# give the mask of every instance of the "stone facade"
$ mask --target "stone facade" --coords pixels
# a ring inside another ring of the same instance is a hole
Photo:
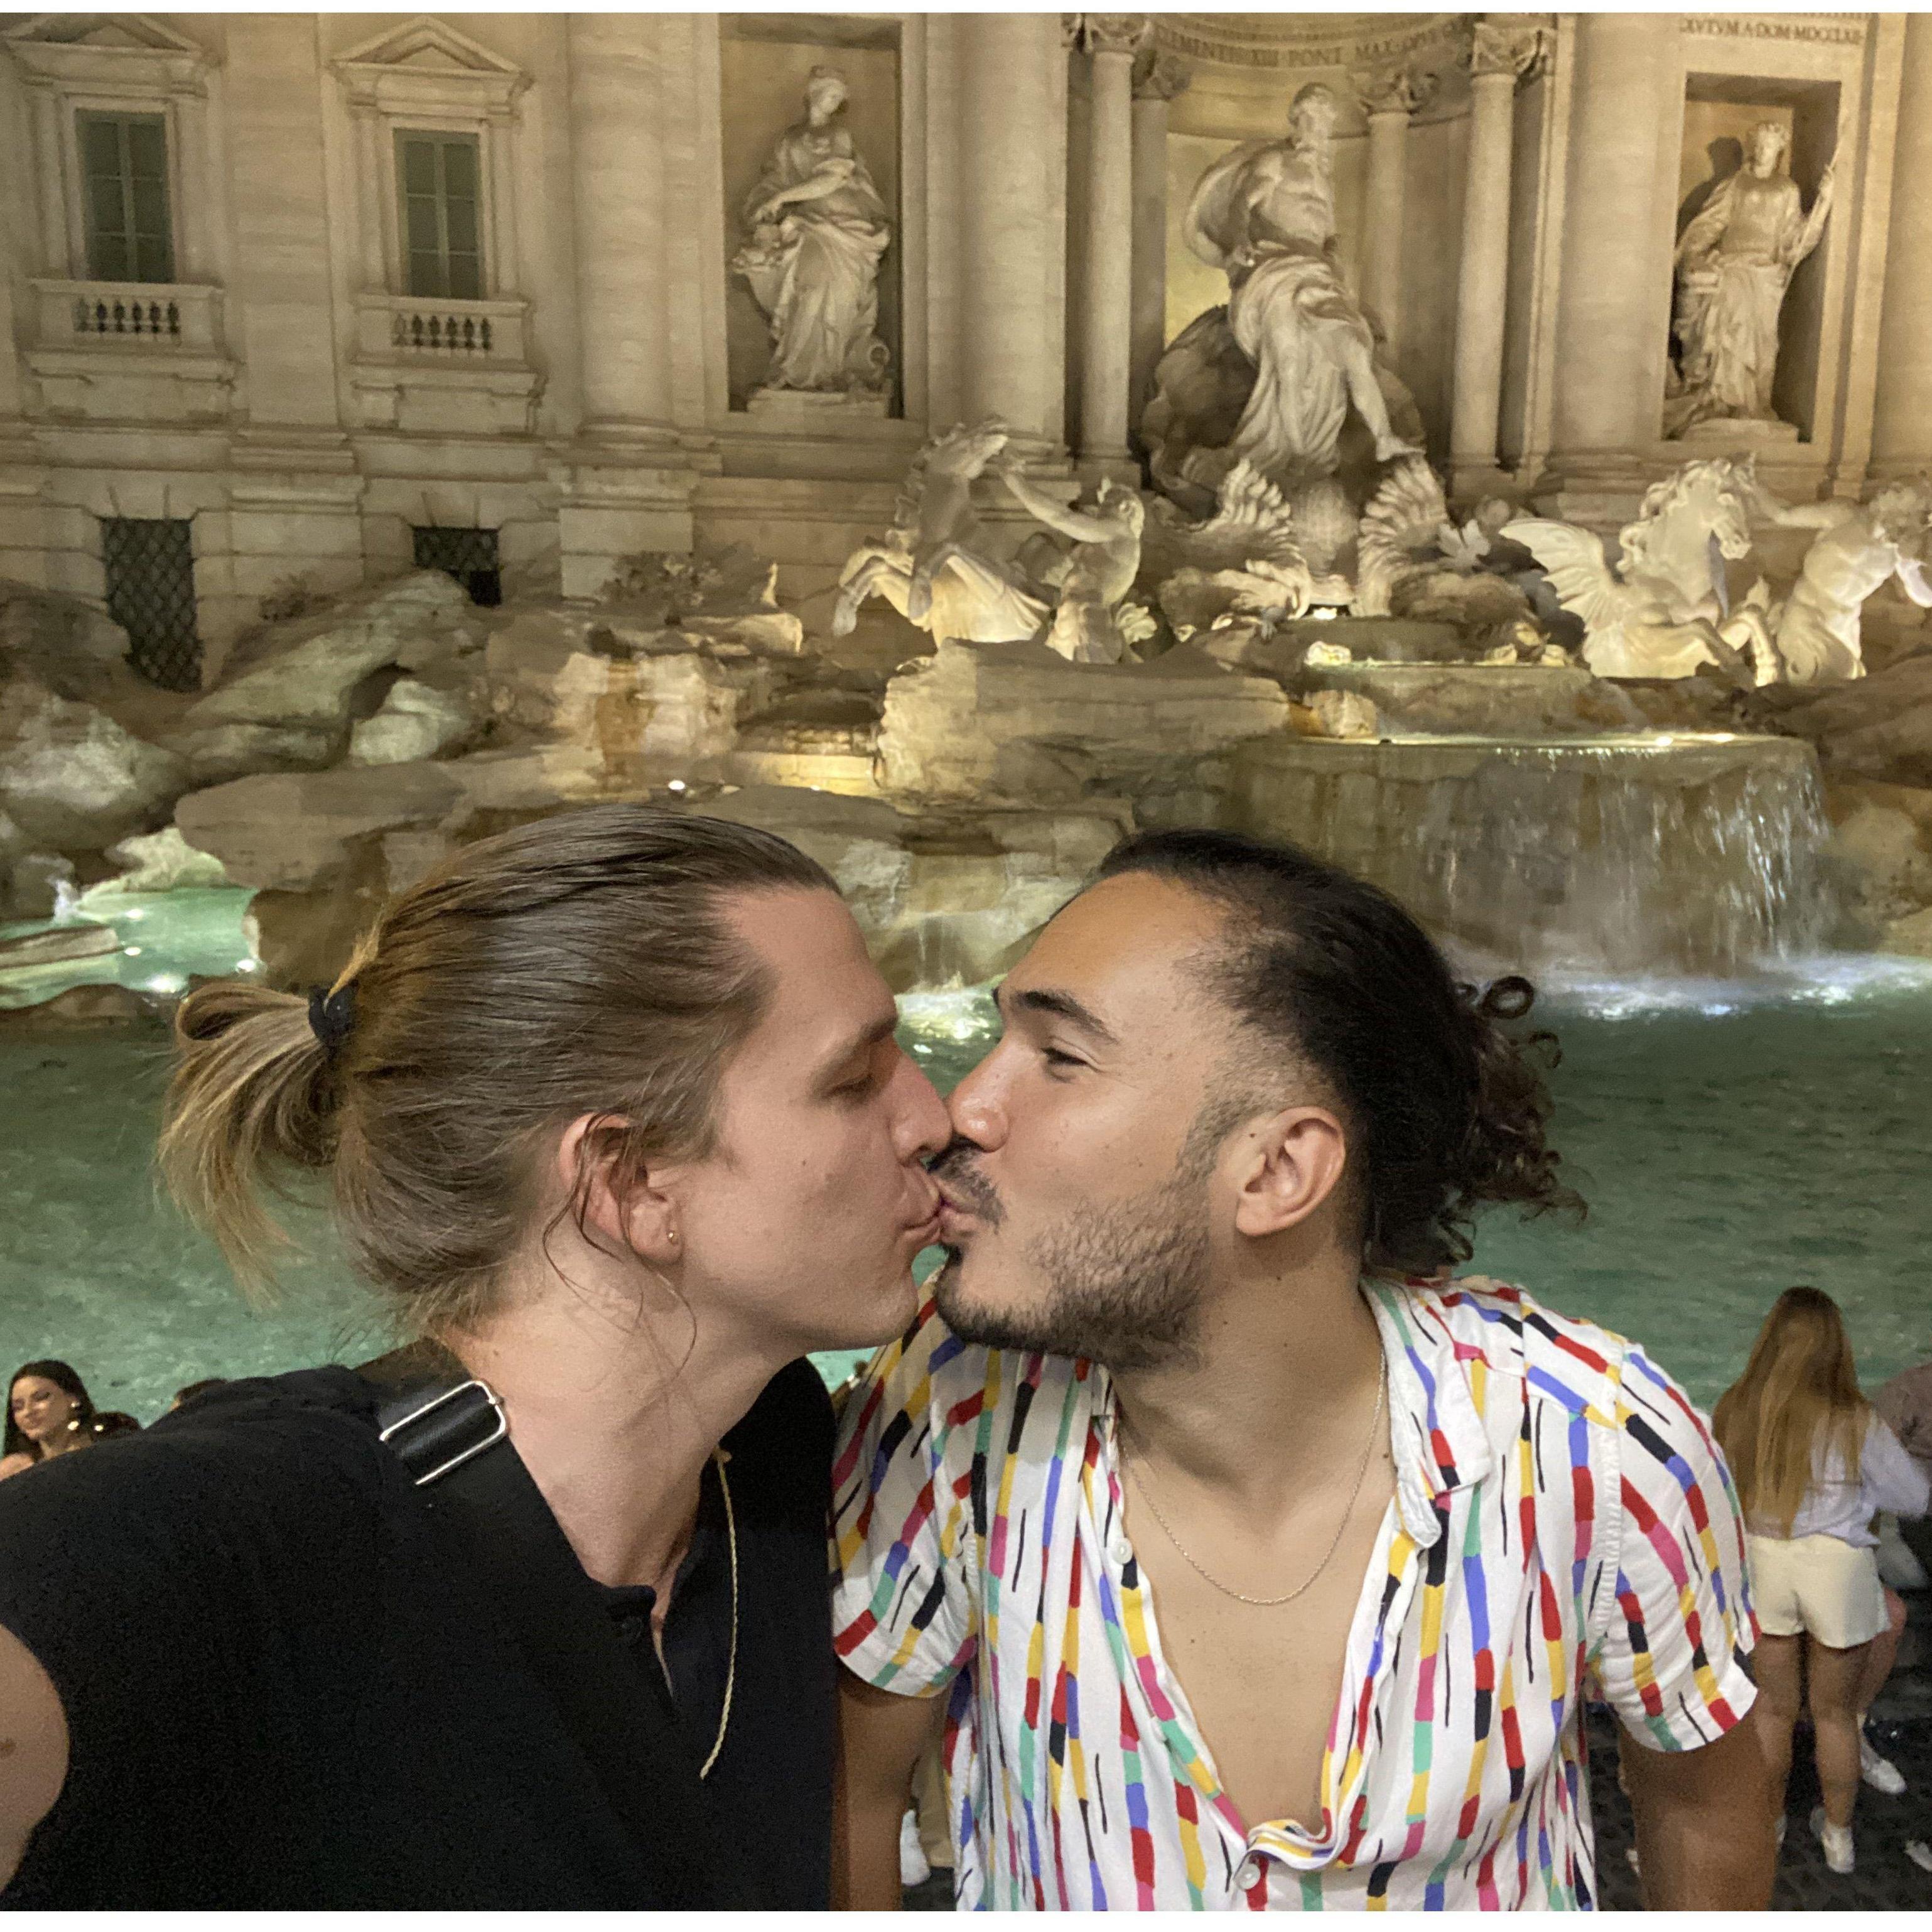
[[[292,601],[383,581],[455,548],[498,589],[595,596],[627,556],[741,542],[778,561],[782,602],[822,635],[840,562],[890,518],[895,483],[929,435],[997,415],[1034,479],[1063,491],[1137,470],[1135,428],[1160,345],[1226,295],[1178,225],[1202,173],[1244,142],[1280,136],[1288,100],[1311,80],[1335,91],[1334,194],[1344,273],[1373,319],[1459,503],[1486,494],[1609,531],[1686,452],[1664,436],[1676,237],[1748,127],[1777,119],[1807,202],[1832,166],[1833,212],[1784,298],[1774,408],[1790,432],[1760,448],[1760,470],[1784,498],[1857,497],[1932,460],[1932,221],[1924,184],[1932,146],[1932,17],[1895,15],[885,14],[14,15],[1,32],[0,302],[0,578],[105,604],[116,544],[151,543],[142,583],[190,586],[200,657],[174,667],[176,683],[212,680],[237,634]],[[839,112],[886,212],[875,296],[884,388],[862,408],[760,406],[772,332],[731,262],[746,244],[744,200],[823,68],[848,84]],[[988,520],[1024,520],[996,490]]]

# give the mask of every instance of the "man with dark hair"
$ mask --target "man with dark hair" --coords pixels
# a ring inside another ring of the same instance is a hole
[[[1648,1900],[1654,1906],[1762,1906],[1772,1884],[1773,1813],[1743,1663],[1754,1641],[1738,1510],[1719,1453],[1683,1393],[1634,1346],[1488,1280],[1449,1279],[1480,1205],[1574,1206],[1544,1132],[1549,1101],[1528,1042],[1504,1032],[1532,998],[1520,980],[1473,994],[1407,914],[1375,889],[1294,850],[1198,831],[1145,835],[1120,848],[998,989],[1004,1037],[951,1097],[955,1142],[938,1164],[948,1260],[920,1321],[877,1362],[846,1408],[835,1476],[846,1738],[842,1859],[850,1904],[892,1903],[906,1773],[945,1719],[944,1751],[962,1908],[1568,1907],[1598,1903],[1582,1708],[1592,1691],[1621,1719]]]

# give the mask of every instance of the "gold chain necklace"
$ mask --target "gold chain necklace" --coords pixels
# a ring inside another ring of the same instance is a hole
[[[1203,1580],[1222,1594],[1251,1606],[1274,1608],[1292,1601],[1306,1592],[1322,1574],[1334,1557],[1352,1514],[1378,1438],[1385,1391],[1385,1364],[1378,1374],[1377,1395],[1370,1430],[1348,1502],[1333,1540],[1319,1564],[1300,1585],[1282,1595],[1270,1598],[1253,1597],[1230,1588],[1212,1576],[1181,1543],[1154,1502],[1134,1464],[1127,1457],[1124,1438],[1120,1441],[1120,1461],[1136,1492],[1175,1549]]]
[[[731,1616],[727,1678],[718,1726],[712,1746],[700,1771],[700,1780],[707,1778],[722,1750],[732,1708],[739,1628],[739,1570],[734,1508],[724,1452],[714,1450],[712,1460],[718,1477],[727,1520],[731,1588]]]

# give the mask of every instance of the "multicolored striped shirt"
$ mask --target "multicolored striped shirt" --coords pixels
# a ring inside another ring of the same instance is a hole
[[[1090,1363],[965,1346],[927,1307],[904,1340],[881,1352],[846,1405],[836,1468],[837,1646],[848,1667],[880,1688],[949,1698],[944,1747],[959,1906],[1016,1909],[1589,1908],[1597,1895],[1582,1712],[1586,1694],[1602,1698],[1641,1744],[1671,1751],[1712,1742],[1742,1718],[1755,1695],[1742,1662],[1755,1642],[1738,1506],[1719,1450],[1683,1391],[1630,1342],[1474,1277],[1448,1284],[1364,1281],[1384,1342],[1396,1484],[1354,1612],[1314,1822],[1244,1822],[1217,1780],[1212,1754],[1162,1650],[1154,1606],[1124,1530],[1111,1378]]]

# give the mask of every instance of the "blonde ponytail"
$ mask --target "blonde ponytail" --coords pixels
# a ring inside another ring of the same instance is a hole
[[[257,1301],[266,1298],[278,1260],[290,1246],[288,1235],[263,1206],[264,1193],[284,1192],[291,1171],[326,1169],[333,1154],[332,1077],[327,1056],[311,1025],[304,998],[246,982],[225,981],[199,987],[182,1002],[176,1018],[177,1063],[167,1093],[158,1154],[164,1180],[178,1203],[220,1245],[244,1292]]]

